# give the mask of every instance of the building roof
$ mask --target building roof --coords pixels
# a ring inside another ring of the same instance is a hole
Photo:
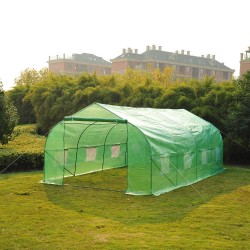
[[[74,60],[75,58],[75,61],[79,62],[83,62],[87,63],[92,64],[111,66],[111,63],[105,60],[101,57],[96,56],[92,54],[87,53],[83,53],[81,54],[73,54],[72,56]]]
[[[124,53],[115,58],[110,61],[123,60],[131,60],[140,61],[144,60],[144,56],[142,54],[130,53]]]
[[[182,54],[170,52],[168,52],[160,50],[154,50],[150,49],[152,50],[148,50],[141,54],[129,53],[124,53],[115,58],[111,60],[113,62],[122,60],[141,61],[146,62],[151,61],[155,61],[168,63],[173,64],[179,64],[190,65],[200,67],[214,68],[216,69],[234,71],[228,67],[223,64],[212,58],[199,57],[186,54]]]
[[[96,65],[100,65],[104,66],[111,67],[111,63],[105,60],[101,57],[95,56],[97,55],[87,53],[77,54],[76,53],[69,56],[65,56],[65,54],[60,56],[52,57],[51,56],[48,62],[49,63],[55,63],[59,61],[65,61],[63,60],[78,62],[88,64]]]

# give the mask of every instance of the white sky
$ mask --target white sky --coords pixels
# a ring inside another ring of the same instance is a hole
[[[144,52],[147,45],[161,45],[163,50],[173,52],[177,50],[191,51],[191,55],[199,56],[208,54],[216,55],[216,60],[224,62],[226,66],[236,70],[235,77],[239,75],[239,67],[240,53],[245,51],[250,45],[250,21],[249,17],[250,1],[246,0],[156,0],[152,1],[146,0],[0,0],[0,77],[6,90],[13,87],[14,79],[19,76],[21,72],[27,68],[34,68],[38,70],[48,66],[47,61],[49,56],[78,53],[91,53],[109,60],[121,54],[123,48],[139,49],[139,53]]]

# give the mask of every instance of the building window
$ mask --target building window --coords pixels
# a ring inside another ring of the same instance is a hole
[[[206,69],[206,74],[207,76],[211,76],[211,70],[210,69]]]
[[[66,69],[69,70],[73,69],[72,68],[72,64],[71,63],[67,63],[66,65]]]
[[[195,78],[199,79],[199,68],[192,68],[192,77]]]
[[[111,156],[112,158],[116,158],[119,157],[120,153],[120,145],[113,145],[111,148]]]
[[[86,161],[94,161],[96,158],[97,148],[95,147],[89,147],[91,148],[86,148]]]
[[[137,64],[139,65],[135,65],[135,69],[142,69],[142,64]]]
[[[185,66],[179,66],[179,73],[183,75],[185,75]]]
[[[64,149],[64,164],[66,164],[68,160],[68,149]]]
[[[159,68],[162,72],[163,71],[165,67],[164,64],[165,63],[159,63]]]
[[[208,162],[207,155],[207,151],[205,150],[203,150],[202,153],[201,157],[202,155],[202,165],[206,165]]]
[[[192,155],[189,153],[186,154],[182,157],[184,157],[183,162],[184,160],[184,169],[188,169],[191,168],[192,164]]]
[[[160,158],[161,166],[161,172],[164,174],[166,174],[170,172],[170,166],[169,157],[162,157]]]
[[[223,78],[224,80],[228,80],[229,76],[228,78],[228,72],[223,72]]]

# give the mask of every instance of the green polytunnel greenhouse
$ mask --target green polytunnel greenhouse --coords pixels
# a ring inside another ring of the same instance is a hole
[[[45,148],[44,183],[49,184],[63,185],[64,178],[114,168],[127,166],[127,194],[140,195],[159,195],[177,188],[191,184],[223,171],[223,143],[219,130],[208,122],[183,109],[161,109],[124,107],[95,103],[70,116],[66,117],[53,128],[48,135]]]

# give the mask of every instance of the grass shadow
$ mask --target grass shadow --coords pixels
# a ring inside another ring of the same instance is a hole
[[[125,194],[126,184],[127,168],[109,170],[71,178],[65,180],[66,185],[62,187],[49,185],[44,186],[47,196],[50,202],[64,208],[88,215],[96,216],[114,220],[128,225],[172,222],[181,219],[206,202],[216,197],[233,191],[239,188],[250,184],[250,171],[246,169],[228,167],[224,172],[194,184],[195,189],[191,186],[184,187],[162,195],[157,197],[153,196],[131,196]]]

